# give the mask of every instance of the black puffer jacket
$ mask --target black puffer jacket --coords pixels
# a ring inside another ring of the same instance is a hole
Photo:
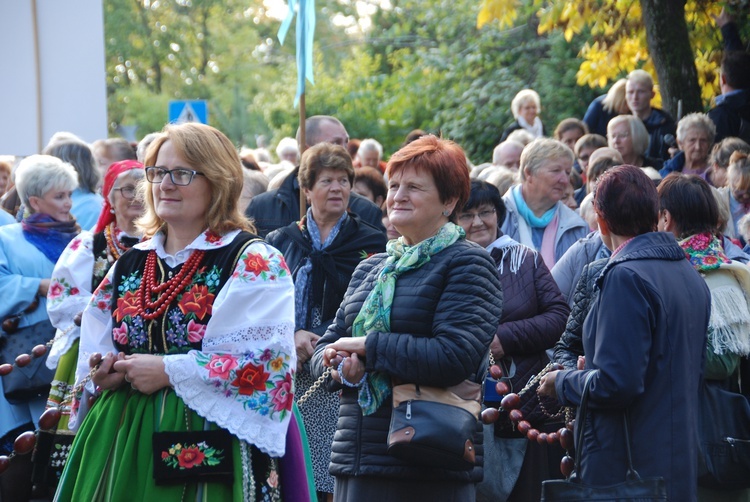
[[[592,305],[598,296],[598,290],[595,284],[602,270],[608,262],[610,258],[603,258],[592,262],[584,267],[573,295],[573,306],[564,332],[554,349],[553,361],[563,365],[567,369],[576,369],[578,356],[584,355],[582,338],[583,334],[583,325]]]
[[[510,368],[512,363],[515,370],[511,383],[511,392],[519,392],[530,378],[541,371],[549,362],[546,351],[558,341],[563,331],[570,310],[550,272],[536,251],[528,249],[516,272],[511,269],[512,256],[525,247],[518,245],[492,250],[491,255],[498,265],[504,296],[503,315],[497,330],[497,336],[505,354],[503,361],[505,369]],[[522,396],[522,411],[527,420],[535,424],[545,419],[535,393],[529,392]],[[519,437],[507,420],[503,420],[495,426],[496,435]],[[552,410],[554,400],[548,404]]]
[[[403,381],[442,387],[455,385],[467,379],[483,382],[487,366],[488,349],[502,313],[503,294],[494,263],[486,251],[473,243],[461,239],[434,256],[420,268],[403,274],[397,280],[391,314],[391,333],[376,332],[368,334],[366,340],[366,368],[368,372],[378,371]],[[478,421],[475,441],[478,466],[469,471],[452,471],[415,467],[388,455],[386,445],[392,407],[390,398],[372,415],[363,416],[357,401],[356,389],[343,388],[339,419],[332,449],[330,472],[335,476],[375,476],[388,479],[437,480],[476,482],[482,479],[482,423]],[[323,373],[322,356],[326,346],[342,337],[349,337],[355,319],[385,264],[387,254],[378,254],[362,262],[355,271],[334,323],[318,342],[312,361],[312,371],[315,378]]]

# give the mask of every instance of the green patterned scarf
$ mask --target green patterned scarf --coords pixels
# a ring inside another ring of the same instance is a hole
[[[396,283],[399,276],[406,272],[417,269],[429,262],[431,257],[459,240],[465,238],[465,233],[461,227],[450,222],[441,227],[436,235],[413,246],[405,245],[403,237],[388,242],[386,249],[388,257],[374,287],[366,299],[352,326],[352,337],[360,337],[372,332],[390,333],[390,318]],[[386,375],[375,372],[367,376],[366,384],[360,388],[358,400],[364,415],[369,415],[375,412],[391,392],[390,378]]]

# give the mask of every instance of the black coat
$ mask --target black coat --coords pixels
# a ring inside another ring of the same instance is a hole
[[[563,365],[567,369],[576,369],[578,356],[584,355],[583,348],[583,325],[593,302],[598,296],[598,290],[595,286],[596,280],[609,259],[604,257],[585,266],[577,283],[572,300],[572,306],[565,330],[560,339],[555,345],[554,350],[553,361]]]
[[[506,369],[510,367],[511,361],[515,366],[515,376],[511,379],[515,384],[511,390],[516,393],[523,388],[530,378],[543,369],[550,362],[545,352],[558,341],[563,330],[570,308],[562,296],[558,287],[540,256],[529,248],[517,272],[512,272],[510,263],[513,255],[507,247],[505,254],[502,249],[492,249],[491,255],[503,272],[499,273],[504,295],[503,314],[496,333],[505,354],[504,361]],[[523,404],[521,408],[525,418],[535,424],[544,422],[545,416],[539,406],[537,394],[531,391],[522,396]],[[495,434],[516,436],[508,421],[504,420],[496,425]]]
[[[354,270],[361,261],[369,256],[385,251],[386,237],[382,232],[363,222],[355,215],[349,215],[331,244],[323,250],[314,250],[307,229],[303,231],[296,222],[268,234],[266,241],[282,253],[295,281],[300,268],[307,257],[310,257],[313,267],[309,276],[311,296],[308,301],[308,318],[314,306],[321,308],[321,323],[313,327],[310,319],[302,326],[296,326],[296,329],[304,329],[322,335],[330,324],[342,300]]]
[[[259,236],[264,237],[271,231],[288,225],[300,219],[298,172],[298,168],[286,177],[279,188],[253,197],[245,212],[246,216],[252,219],[255,225]],[[382,224],[382,212],[379,207],[367,199],[352,192],[350,196],[348,210],[358,215],[364,222],[368,223],[385,234],[385,229]]]
[[[693,268],[672,235],[664,232],[651,232],[634,238],[606,265],[596,282],[599,293],[584,324],[585,371],[563,370],[558,373],[555,384],[558,397],[563,404],[577,406],[580,402],[584,381],[589,371],[597,370],[590,389],[589,410],[586,417],[576,417],[576,427],[585,426],[583,444],[575,446],[582,459],[580,478],[584,484],[609,485],[625,481],[626,471],[623,413],[628,412],[633,464],[642,477],[665,477],[669,501],[690,501],[696,499],[698,451],[697,436],[697,417],[699,413],[699,390],[706,349],[706,335],[710,313],[710,293],[705,282]]]
[[[367,335],[365,364],[368,372],[377,371],[406,382],[443,387],[455,385],[467,379],[483,383],[487,367],[488,349],[501,315],[503,296],[495,265],[487,252],[475,244],[462,239],[438,253],[419,269],[406,272],[397,279],[390,320],[391,333],[374,332]],[[435,480],[463,482],[476,482],[482,479],[482,425],[478,422],[475,440],[478,467],[468,471],[452,471],[415,467],[388,455],[386,443],[392,408],[391,400],[387,399],[375,413],[364,417],[358,404],[356,389],[343,388],[339,421],[332,448],[330,471],[334,476],[374,476],[389,479],[405,479],[424,482]],[[326,346],[342,337],[351,336],[352,324],[385,264],[387,254],[378,254],[361,263],[355,271],[334,323],[318,342],[312,361],[312,373],[317,377],[323,373],[322,356]],[[333,383],[332,389],[341,388]]]

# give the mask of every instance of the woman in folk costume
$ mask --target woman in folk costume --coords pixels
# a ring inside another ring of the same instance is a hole
[[[79,365],[79,382],[84,383],[87,372],[92,375],[79,402],[88,403],[88,395],[101,393],[81,423],[56,494],[56,500],[268,500],[309,499],[301,450],[301,439],[293,417],[293,375],[295,367],[293,287],[289,271],[280,253],[250,233],[254,229],[236,208],[242,185],[241,162],[231,142],[219,130],[200,124],[169,125],[149,148],[146,157],[145,215],[138,224],[151,239],[135,246],[116,262],[84,312],[81,336],[81,360],[90,354],[89,365]]]
[[[91,298],[92,294],[107,274],[112,265],[121,255],[140,240],[140,232],[135,225],[135,220],[142,215],[144,207],[141,198],[136,196],[137,185],[144,175],[143,165],[137,161],[127,160],[112,164],[107,171],[102,189],[105,202],[96,225],[93,231],[83,231],[69,243],[61,255],[52,273],[47,299],[47,309],[51,322],[58,330],[47,360],[47,366],[56,371],[46,408],[58,408],[62,415],[55,434],[42,430],[35,455],[35,484],[55,489],[75,433],[69,427],[74,428],[76,424],[69,424],[70,408],[77,364],[81,314]]]

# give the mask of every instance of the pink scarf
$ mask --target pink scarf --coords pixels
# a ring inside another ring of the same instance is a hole
[[[552,269],[556,262],[555,253],[555,244],[559,215],[559,210],[550,223],[546,226],[544,231],[540,253],[545,263],[550,270]]]

